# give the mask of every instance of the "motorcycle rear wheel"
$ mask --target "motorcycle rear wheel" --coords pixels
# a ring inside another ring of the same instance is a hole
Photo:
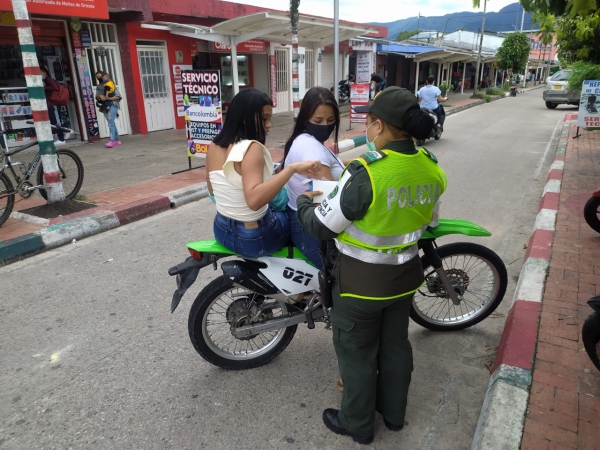
[[[595,312],[586,319],[582,328],[582,338],[586,352],[591,360],[598,370],[600,370],[600,314]]]
[[[212,364],[227,370],[241,370],[259,367],[266,364],[276,357],[288,346],[296,331],[298,325],[262,333],[242,339],[236,338],[232,333],[236,326],[242,326],[252,323],[250,316],[260,316],[263,320],[288,315],[287,303],[266,298],[249,290],[233,285],[228,277],[222,275],[211,282],[199,293],[191,308],[188,321],[189,336],[196,350],[204,359]],[[269,303],[267,307],[260,307],[265,303]]]
[[[585,220],[592,229],[600,233],[600,197],[591,197],[587,202],[584,208],[584,216]]]
[[[462,302],[456,307],[445,291],[440,280],[431,264],[424,255],[421,260],[426,282],[415,294],[409,316],[421,326],[436,331],[455,331],[470,327],[484,320],[498,307],[504,296],[507,286],[507,273],[505,265],[499,256],[491,250],[481,245],[470,243],[454,243],[437,247],[436,251],[442,260],[443,267],[456,291],[462,293]]]

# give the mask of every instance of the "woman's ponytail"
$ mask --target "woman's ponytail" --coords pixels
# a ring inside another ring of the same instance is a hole
[[[404,117],[405,131],[418,140],[423,140],[428,138],[434,125],[433,119],[431,118],[429,114],[419,108],[413,108],[406,112]]]

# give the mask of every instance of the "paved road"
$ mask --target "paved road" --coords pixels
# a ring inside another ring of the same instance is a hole
[[[215,207],[207,199],[1,269],[0,344],[0,448],[21,449],[172,449],[359,448],[355,443],[327,432],[320,419],[323,408],[339,406],[340,394],[335,388],[337,370],[330,332],[319,326],[313,331],[301,326],[290,347],[268,366],[245,372],[227,372],[210,366],[195,353],[187,334],[187,315],[191,302],[200,288],[219,273],[206,269],[174,315],[168,313],[174,283],[165,270],[186,258],[185,243],[191,240],[210,238]],[[529,94],[492,103],[449,117],[442,140],[426,144],[438,157],[451,182],[443,203],[443,216],[466,218],[490,228],[495,236],[478,241],[496,250],[509,266],[510,283],[505,302],[494,316],[470,330],[448,334],[432,333],[411,323],[411,338],[415,354],[415,368],[407,416],[408,426],[400,433],[389,432],[377,417],[374,448],[437,449],[469,449],[487,384],[489,370],[501,333],[547,169],[544,156],[550,137],[564,110],[547,111],[542,102],[540,90]]]

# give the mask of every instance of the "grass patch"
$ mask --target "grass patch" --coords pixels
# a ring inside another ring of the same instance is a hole
[[[491,102],[492,98],[490,95],[484,95],[483,98],[485,101],[487,103]]]
[[[85,202],[96,205],[97,203],[94,202],[89,200],[84,194],[77,194],[74,198],[73,200],[78,201]]]
[[[491,95],[495,95],[504,96],[505,92],[502,88],[489,88],[486,90],[486,94]]]

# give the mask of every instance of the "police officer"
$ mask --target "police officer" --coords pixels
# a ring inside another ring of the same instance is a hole
[[[365,106],[361,112],[368,112],[366,136],[369,151],[350,163],[342,174],[336,188],[320,205],[313,204],[312,198],[317,192],[307,192],[297,198],[297,219],[314,237],[323,240],[335,239],[336,252],[333,257],[332,320],[334,345],[344,386],[341,409],[326,409],[323,413],[323,422],[334,433],[351,436],[357,443],[368,444],[373,440],[375,410],[380,412],[388,429],[398,431],[403,428],[409,387],[413,365],[412,351],[408,336],[409,312],[414,292],[425,282],[416,244],[426,227],[437,223],[437,205],[447,183],[446,176],[433,155],[424,149],[416,149],[411,138],[424,139],[433,125],[430,117],[420,109],[416,97],[406,89],[391,87],[381,92],[370,106]]]

